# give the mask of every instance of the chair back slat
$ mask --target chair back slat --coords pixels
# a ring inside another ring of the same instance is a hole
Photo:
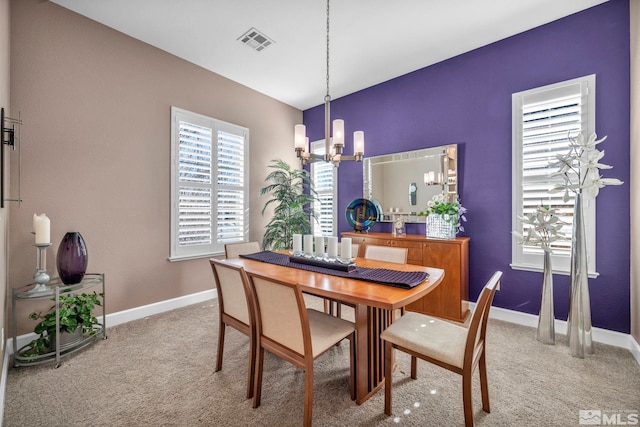
[[[259,334],[294,351],[302,356],[305,356],[305,327],[307,338],[309,335],[309,327],[304,304],[301,293],[295,284],[271,280],[257,275],[250,275],[250,283],[255,294],[258,317],[258,326]]]
[[[481,344],[484,345],[484,341],[486,332],[486,326],[488,319],[489,313],[495,292],[499,284],[503,272],[497,271],[489,280],[483,289],[479,297],[470,321],[467,338],[465,352],[464,364],[472,363],[476,354],[477,347]]]
[[[255,241],[247,242],[225,244],[225,253],[227,259],[237,258],[241,255],[249,254],[261,251],[259,243]]]

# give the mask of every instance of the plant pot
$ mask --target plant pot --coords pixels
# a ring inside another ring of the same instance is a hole
[[[60,351],[62,352],[77,345],[83,338],[82,330],[82,326],[78,326],[73,333],[63,332],[59,334],[60,340]],[[50,351],[56,351],[56,344],[58,336],[59,335],[53,334],[50,339]]]
[[[426,238],[453,239],[456,237],[456,221],[451,215],[443,214],[429,214],[426,219]]]

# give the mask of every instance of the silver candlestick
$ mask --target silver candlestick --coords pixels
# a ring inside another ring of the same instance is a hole
[[[46,250],[52,243],[36,243],[37,250],[37,265],[36,270],[34,274],[34,280],[36,284],[34,288],[28,292],[35,293],[49,291],[47,284],[50,280],[50,277],[46,270]]]

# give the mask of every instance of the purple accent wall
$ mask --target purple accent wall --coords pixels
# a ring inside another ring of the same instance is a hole
[[[630,332],[630,206],[629,201],[630,105],[629,0],[609,2],[333,101],[332,118],[344,118],[346,136],[356,130],[365,130],[365,156],[373,156],[453,143],[459,144],[461,183],[459,191],[463,205],[468,208],[466,233],[470,238],[470,299],[475,300],[485,282],[495,270],[503,270],[502,290],[496,294],[494,306],[535,314],[539,311],[542,274],[511,269],[511,101],[512,93],[596,73],[596,133],[609,138],[598,147],[605,150],[604,163],[614,166],[604,176],[620,178],[625,185],[603,188],[597,200],[597,269],[599,277],[590,281],[593,326],[626,333]],[[350,230],[343,213],[349,202],[362,196],[362,163],[345,162],[339,168],[338,202],[340,231]],[[569,285],[568,275],[554,275],[554,297],[556,318],[567,320]],[[323,108],[321,104],[304,112],[304,122],[311,140],[324,138]],[[411,224],[406,228],[409,233],[424,233],[424,225]],[[390,231],[389,224],[375,224],[371,231]],[[345,153],[352,154],[352,139],[347,137]]]

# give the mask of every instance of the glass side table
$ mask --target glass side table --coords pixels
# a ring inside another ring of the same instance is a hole
[[[58,277],[51,280],[44,289],[35,282],[21,288],[12,288],[12,316],[13,350],[14,367],[34,365],[55,361],[55,368],[59,367],[61,358],[76,352],[99,339],[107,339],[106,330],[105,287],[105,274],[91,273],[85,275],[80,283],[65,286]],[[59,310],[60,295],[82,293],[96,287],[100,287],[102,310],[102,317],[101,322],[93,326],[99,330],[92,334],[85,334],[70,343],[63,343],[61,339],[56,339],[56,348],[48,353],[40,354],[29,354],[32,348],[30,344],[17,348],[17,326],[16,303],[21,302],[48,299],[54,302],[56,308],[56,336],[60,336]]]

